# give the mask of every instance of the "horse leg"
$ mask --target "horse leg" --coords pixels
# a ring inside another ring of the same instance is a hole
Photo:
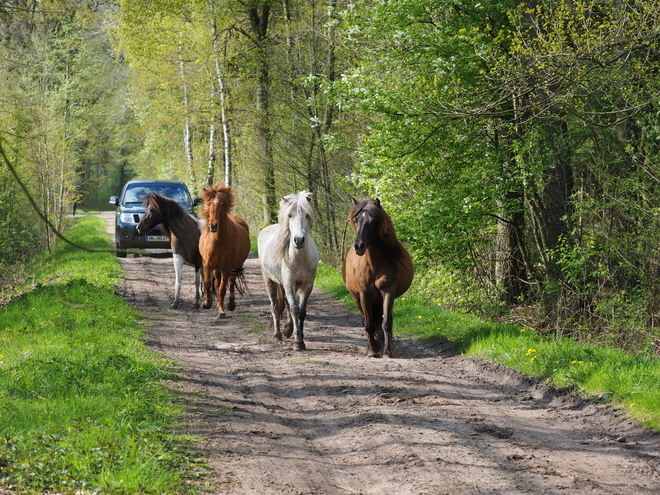
[[[367,357],[380,357],[381,346],[379,341],[377,340],[374,329],[373,306],[370,301],[366,300],[365,294],[360,294],[359,305],[357,306],[361,309],[363,325],[367,334]]]
[[[282,335],[280,329],[280,319],[283,308],[283,302],[281,294],[280,295],[281,288],[279,284],[269,279],[266,279],[266,286],[267,292],[270,302],[270,308],[273,321],[273,328],[274,330],[273,337],[278,340],[282,341]]]
[[[393,293],[383,293],[382,313],[383,311],[382,320],[383,346],[382,356],[385,358],[389,358],[393,357],[392,341],[393,339],[392,329],[393,325],[392,314],[392,310],[394,301],[394,297]]]
[[[283,333],[284,336],[288,338],[293,334],[294,328],[293,318],[292,318],[290,309],[289,308],[288,299],[284,298],[285,303],[284,308],[286,315],[286,321]]]
[[[174,309],[178,308],[180,297],[181,286],[183,266],[184,262],[183,257],[179,254],[173,253],[173,262],[175,274],[174,293],[174,300],[171,304],[169,308]]]
[[[204,291],[204,302],[201,308],[207,309],[211,308],[212,304],[212,293],[213,275],[213,271],[210,265],[206,265],[202,267],[204,277],[203,281]]]
[[[306,309],[307,305],[313,286],[311,283],[309,286],[304,288],[301,292],[300,297],[299,306],[300,310],[299,315],[299,323],[301,336],[303,335],[303,331],[304,323],[306,316]]]
[[[294,336],[294,344],[293,349],[299,351],[305,350],[306,348],[303,338],[302,328],[300,324],[300,308],[296,297],[294,284],[293,284],[288,281],[284,284],[286,298],[293,322]]]
[[[200,288],[201,282],[203,275],[203,267],[201,267],[195,271],[195,302],[192,309],[199,309],[200,305]]]
[[[382,355],[384,339],[382,328],[383,320],[383,304],[380,302],[376,303],[372,303],[372,321],[371,323],[373,331],[374,338],[378,343],[378,348],[379,356]]]
[[[228,303],[227,308],[230,311],[234,311],[236,307],[235,298],[235,291],[236,277],[232,275],[229,279],[229,299]]]
[[[227,286],[228,274],[217,272],[216,275],[216,283],[217,309],[219,317],[225,317],[226,315],[224,311],[224,300],[226,293]]]

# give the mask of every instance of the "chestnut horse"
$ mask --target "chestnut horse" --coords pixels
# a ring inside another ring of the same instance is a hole
[[[162,224],[161,232],[169,238],[172,251],[175,273],[174,300],[169,308],[177,309],[179,303],[183,268],[184,263],[192,265],[195,270],[195,282],[196,296],[193,308],[199,308],[200,292],[200,285],[202,273],[202,259],[198,247],[200,235],[199,225],[180,205],[170,198],[153,193],[144,202],[145,213],[137,226],[137,231],[143,235],[158,225]]]
[[[280,318],[285,309],[287,317],[284,334],[288,338],[294,333],[294,350],[305,350],[303,335],[303,328],[308,300],[313,287],[319,261],[319,255],[310,231],[313,215],[310,193],[303,191],[282,198],[278,218],[278,224],[271,225],[263,229],[258,236],[259,255],[263,276],[270,301],[270,307],[274,325],[274,337],[281,341]]]
[[[392,310],[394,299],[402,295],[409,287],[412,281],[414,272],[411,258],[408,252],[398,240],[390,216],[382,209],[379,198],[359,201],[353,200],[353,206],[350,212],[350,222],[355,234],[355,241],[346,256],[342,271],[343,280],[348,291],[353,295],[354,301],[361,314],[367,337],[368,348],[367,355],[371,357],[392,357]]]
[[[208,186],[202,190],[203,207],[200,213],[200,218],[202,222],[202,230],[198,248],[203,259],[205,300],[202,307],[206,309],[210,308],[212,304],[212,282],[217,296],[217,309],[219,317],[225,317],[224,303],[227,287],[229,287],[229,301],[227,309],[232,312],[235,308],[235,289],[242,293],[241,287],[243,272],[243,265],[250,251],[249,229],[247,223],[238,216],[228,214],[236,204],[236,196],[233,189],[218,182],[214,187]]]

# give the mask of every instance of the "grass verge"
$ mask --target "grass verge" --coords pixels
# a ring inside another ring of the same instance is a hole
[[[24,493],[58,492],[130,494],[192,493],[184,476],[191,466],[186,450],[187,439],[174,432],[181,411],[174,396],[162,385],[162,381],[175,378],[169,370],[172,364],[150,351],[142,341],[137,313],[113,291],[121,276],[121,268],[113,254],[83,252],[60,241],[52,256],[41,258],[33,268],[35,285],[0,310],[0,486]],[[102,219],[88,216],[78,219],[67,235],[76,243],[95,248],[110,248]]]
[[[446,311],[421,298],[404,296],[396,300],[394,307],[394,333],[413,335],[430,344],[450,341],[457,352],[479,356],[536,377],[548,378],[557,386],[568,386],[588,395],[603,397],[625,410],[645,426],[660,430],[660,361],[652,356],[632,355],[613,348],[581,344],[569,339],[555,340],[516,325],[508,324],[494,324],[466,315]],[[337,299],[345,301],[351,308],[355,309],[352,298],[344,287],[341,275],[337,270],[321,263],[315,285]]]

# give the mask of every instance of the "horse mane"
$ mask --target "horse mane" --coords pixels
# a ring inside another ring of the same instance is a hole
[[[393,223],[390,217],[380,205],[380,201],[377,197],[376,199],[367,199],[359,201],[354,200],[354,204],[351,209],[349,219],[354,232],[356,228],[355,219],[360,213],[364,212],[371,216],[376,221],[376,234],[386,255],[394,260],[402,259],[405,255],[405,249],[398,239],[396,235]]]
[[[144,200],[143,206],[145,210],[149,207],[159,212],[162,217],[175,219],[186,213],[180,205],[173,200],[165,196],[155,193],[153,193]],[[167,222],[163,222],[161,229],[164,235],[171,239],[171,232],[167,225]]]
[[[282,254],[287,252],[290,241],[290,232],[287,224],[289,215],[295,210],[302,210],[302,212],[309,216],[311,226],[314,218],[314,214],[311,201],[311,195],[313,194],[306,191],[302,191],[297,194],[292,194],[282,197],[278,218],[278,224],[280,225],[279,234],[277,245],[278,252]]]
[[[214,187],[208,186],[204,187],[201,193],[201,196],[204,202],[199,215],[200,219],[208,221],[207,203],[212,200],[217,200],[224,204],[227,213],[235,207],[237,203],[236,193],[231,187],[226,186],[219,182],[217,182]]]

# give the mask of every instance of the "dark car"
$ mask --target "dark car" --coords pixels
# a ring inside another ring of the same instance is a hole
[[[179,181],[155,180],[134,180],[126,183],[119,197],[115,196],[110,197],[110,204],[116,205],[117,209],[115,230],[116,248],[121,250],[130,249],[170,249],[169,240],[162,233],[159,225],[145,235],[138,233],[136,228],[138,223],[145,212],[143,203],[150,194],[157,193],[176,201],[184,210],[194,217],[193,207],[198,203],[193,203],[189,190],[183,182]],[[117,256],[126,257],[126,251],[117,251]]]

